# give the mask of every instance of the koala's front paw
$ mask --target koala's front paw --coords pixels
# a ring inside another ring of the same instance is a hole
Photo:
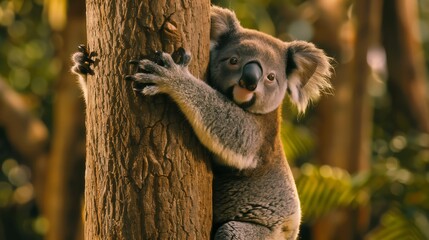
[[[72,61],[74,62],[74,66],[72,67],[72,71],[78,74],[82,75],[91,74],[89,75],[94,75],[94,71],[91,69],[91,65],[95,63],[95,61],[91,58],[97,55],[96,54],[95,52],[90,52],[86,46],[82,44],[77,47],[79,51],[73,54],[72,57]]]
[[[160,93],[168,93],[171,86],[185,75],[189,74],[187,67],[191,59],[190,55],[182,48],[179,48],[173,55],[173,57],[170,54],[162,52],[156,52],[156,57],[154,61],[143,59],[139,61],[133,60],[129,62],[132,64],[138,64],[139,71],[135,74],[126,76],[125,79],[134,82],[134,90],[145,95],[154,95]],[[177,61],[172,60],[174,56]]]

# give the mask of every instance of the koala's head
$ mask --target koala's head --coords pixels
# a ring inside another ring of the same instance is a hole
[[[209,79],[210,85],[226,95],[247,111],[261,114],[270,112],[278,108],[287,92],[300,112],[304,112],[309,102],[318,98],[323,91],[332,88],[328,80],[331,74],[329,59],[322,50],[318,49],[311,43],[300,41],[284,42],[268,35],[257,31],[243,28],[232,11],[223,8],[212,6],[211,11],[211,35],[210,74]]]

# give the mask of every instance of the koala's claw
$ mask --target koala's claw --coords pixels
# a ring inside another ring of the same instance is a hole
[[[84,44],[80,44],[78,47],[78,49],[81,53],[85,53],[88,54],[88,52],[87,48]]]
[[[127,75],[123,78],[127,81],[134,81],[135,79],[133,75]]]
[[[140,61],[136,59],[132,59],[134,60],[130,60],[128,63],[132,65],[138,65]]]
[[[168,67],[172,65],[170,64],[169,64],[168,60],[165,55],[166,54],[168,54],[161,51],[156,51],[155,54],[155,59],[154,63],[155,62],[159,65],[164,67]]]
[[[183,47],[179,47],[173,54],[173,56],[172,56],[176,63],[183,66],[188,66],[191,60],[191,55],[187,52],[186,51]]]
[[[191,59],[190,55],[183,48],[179,48],[173,55],[164,52],[158,51],[155,52],[155,56],[151,60],[147,59],[135,60],[137,59],[130,60],[129,63],[133,65],[137,65],[137,70],[134,74],[125,76],[125,80],[133,82],[133,90],[144,95],[155,95],[164,92],[169,91],[170,87],[183,74],[188,74],[187,66]]]
[[[132,83],[132,87],[135,92],[141,93],[145,95],[155,95],[155,93],[151,94],[147,94],[150,92],[145,91],[145,89],[151,86],[153,86],[156,84],[152,82],[147,80],[147,76],[150,76],[145,74],[148,74],[146,73],[137,73],[133,75],[127,75],[123,78],[127,81],[133,82]],[[155,91],[150,91],[153,92]]]
[[[91,58],[97,55],[96,54],[95,52],[89,52],[88,48],[84,45],[82,44],[78,46],[78,52],[77,52],[73,55],[74,67],[71,69],[75,72],[79,74],[87,74],[94,75],[94,71],[91,69],[91,65],[95,63],[95,61]]]

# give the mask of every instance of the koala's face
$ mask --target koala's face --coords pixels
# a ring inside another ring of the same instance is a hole
[[[278,108],[287,91],[300,112],[304,111],[309,101],[318,97],[323,89],[329,89],[330,85],[327,80],[330,75],[330,68],[329,59],[321,50],[316,48],[313,44],[301,41],[285,42],[260,32],[241,27],[233,12],[227,9],[211,7],[211,43],[209,84],[213,87],[227,96],[241,107],[249,112],[261,114],[270,112]]]
[[[240,106],[250,112],[257,113],[264,113],[271,112],[281,104],[287,88],[286,63],[287,62],[286,55],[280,54],[285,52],[285,46],[283,42],[264,34],[252,30],[242,29],[241,33],[224,37],[220,43],[212,48],[210,63],[210,85],[223,93]]]

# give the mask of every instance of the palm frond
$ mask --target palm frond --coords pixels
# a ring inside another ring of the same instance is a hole
[[[343,207],[352,207],[358,205],[362,198],[359,197],[361,191],[359,191],[353,186],[351,178],[347,171],[342,169],[328,166],[317,167],[310,164],[304,164],[300,170],[300,174],[297,178],[296,182],[300,198],[304,221],[307,221],[318,218],[331,211]]]
[[[369,233],[366,239],[371,240],[394,240],[398,239],[409,240],[423,240],[428,239],[429,236],[425,236],[414,220],[416,220],[411,216],[407,216],[397,208],[393,208],[388,211],[382,216],[380,225],[375,229]]]
[[[306,129],[294,126],[288,121],[283,121],[281,129],[281,137],[285,153],[289,161],[293,160],[300,156],[307,154],[313,147],[313,141],[309,133]]]

